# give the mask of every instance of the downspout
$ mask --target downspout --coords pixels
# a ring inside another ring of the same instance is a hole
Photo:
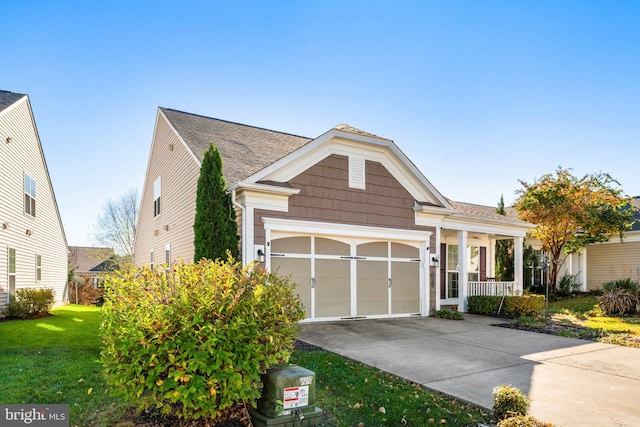
[[[232,188],[231,196],[233,205],[237,207],[241,210],[242,214],[241,236],[242,260],[242,265],[245,266],[248,264],[247,256],[246,239],[246,211],[245,207],[240,204],[236,201],[236,190]]]

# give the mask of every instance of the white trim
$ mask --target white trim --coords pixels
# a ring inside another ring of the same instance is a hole
[[[238,203],[247,208],[255,208],[283,212],[288,212],[289,204],[289,195],[286,194],[266,193],[255,191],[240,189],[237,194],[237,199]]]
[[[262,220],[264,224],[265,230],[296,233],[332,235],[350,237],[377,238],[389,240],[430,241],[431,231],[417,230],[409,230],[374,227],[347,224],[319,222],[263,217]]]

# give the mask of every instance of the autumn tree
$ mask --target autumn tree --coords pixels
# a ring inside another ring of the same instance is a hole
[[[496,240],[496,247],[495,259],[496,263],[496,276],[501,281],[510,281],[514,280],[514,244],[513,240]],[[501,215],[506,215],[506,211],[504,205],[504,199],[502,195],[501,196],[496,212]]]
[[[558,168],[554,174],[546,174],[532,184],[521,180],[522,189],[517,190],[518,198],[515,203],[520,219],[537,225],[531,232],[531,236],[539,240],[543,250],[549,254],[551,263],[550,280],[551,287],[555,292],[559,268],[562,262],[561,255],[579,252],[589,244],[607,241],[612,234],[618,234],[622,240],[623,234],[632,224],[632,213],[629,208],[630,200],[619,187],[619,183],[608,174],[604,173],[586,175],[581,178],[574,177],[568,169]]]
[[[227,250],[235,260],[238,256],[238,246],[236,216],[230,196],[227,192],[223,171],[221,155],[217,147],[212,142],[205,152],[201,166],[197,189],[196,202],[196,211],[194,225],[194,261],[197,262],[202,259],[215,260],[219,258],[227,260]]]
[[[134,242],[139,211],[139,197],[137,189],[133,188],[116,200],[109,199],[104,206],[102,212],[98,217],[98,223],[94,227],[94,239],[100,244],[113,249],[117,255],[121,256],[123,262],[132,262],[134,251]]]

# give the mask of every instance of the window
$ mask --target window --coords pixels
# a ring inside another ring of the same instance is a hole
[[[154,270],[154,252],[152,249],[150,252],[150,269],[153,270]]]
[[[35,264],[36,270],[36,280],[37,282],[41,281],[42,277],[42,259],[41,255],[37,254],[36,257],[36,266]]]
[[[16,282],[16,252],[14,248],[9,248],[8,265],[8,271],[9,293],[9,301],[13,300],[15,292]]]
[[[458,298],[459,291],[458,252],[458,245],[447,245],[447,291],[446,298]]]
[[[35,217],[36,213],[35,209],[36,202],[35,200],[36,196],[36,184],[34,179],[30,177],[27,173],[24,173],[24,212],[34,217]]]
[[[156,181],[154,183],[154,217],[158,216],[160,214],[160,210],[161,206],[160,207],[161,191],[161,177],[158,177]]]
[[[171,264],[170,259],[170,251],[171,247],[170,244],[167,244],[165,248],[165,263],[168,267]]]
[[[480,274],[480,251],[479,247],[475,246],[471,246],[467,247],[467,261],[467,265],[468,281],[479,281]]]

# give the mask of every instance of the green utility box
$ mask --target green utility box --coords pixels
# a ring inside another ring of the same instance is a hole
[[[314,427],[323,420],[323,411],[315,407],[316,389],[315,373],[307,369],[294,365],[292,366],[280,367],[268,370],[263,380],[264,384],[262,394],[257,403],[257,410],[251,410],[252,421],[256,427],[267,426],[290,427]]]

